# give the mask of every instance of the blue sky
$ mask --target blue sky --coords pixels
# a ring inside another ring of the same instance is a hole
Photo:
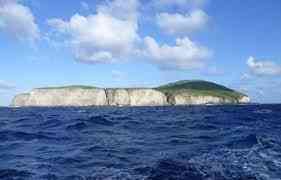
[[[189,79],[202,79],[217,82],[246,93],[256,102],[269,103],[276,103],[281,102],[281,40],[281,1],[273,0],[262,1],[250,0],[241,1],[233,0],[226,1],[222,0],[130,0],[126,1],[118,0],[75,0],[71,1],[63,0],[58,1],[40,0],[0,0],[0,105],[8,105],[15,94],[29,91],[35,87],[81,84],[105,87],[124,87],[155,86],[176,80]]]

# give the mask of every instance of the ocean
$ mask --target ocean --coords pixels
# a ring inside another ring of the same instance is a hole
[[[87,107],[83,108],[75,107],[45,108],[0,108],[0,180],[114,180],[281,180],[281,105],[242,105],[230,106],[197,106],[167,107]]]

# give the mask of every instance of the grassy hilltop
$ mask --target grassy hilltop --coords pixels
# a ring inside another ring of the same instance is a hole
[[[210,96],[214,96],[229,99],[235,101],[245,95],[241,93],[218,84],[211,82],[200,80],[181,80],[183,81],[179,81],[158,87],[156,89],[166,94],[179,93],[185,92],[195,96],[205,96],[209,95]]]
[[[51,89],[49,90],[54,89],[95,89],[98,87],[93,86],[79,85],[72,85],[68,86],[61,86],[53,87],[49,87],[35,88],[37,89],[47,90]]]

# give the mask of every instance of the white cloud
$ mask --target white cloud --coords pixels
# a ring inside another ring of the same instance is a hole
[[[171,46],[166,44],[160,45],[151,37],[147,37],[144,39],[145,47],[145,55],[155,63],[162,69],[173,69],[182,70],[202,68],[205,64],[205,60],[212,56],[212,52],[206,48],[198,45],[190,40],[190,39],[186,37],[181,39],[176,39],[176,46]]]
[[[208,0],[154,0],[156,6],[157,4],[158,8],[160,6],[174,6],[182,8],[189,7],[200,7],[204,5],[207,1]]]
[[[241,77],[242,82],[243,81],[250,80],[252,78],[250,74],[246,73],[244,73]]]
[[[121,80],[125,78],[126,76],[126,74],[122,72],[117,70],[113,70],[112,73],[112,78],[116,80]]]
[[[16,86],[12,85],[11,84],[4,81],[1,81],[0,79],[0,90],[8,90],[16,88],[14,87]]]
[[[73,15],[69,20],[57,19],[49,19],[48,24],[65,39],[69,42],[76,60],[80,62],[92,64],[105,63],[113,63],[128,59],[133,56],[139,58],[147,59],[151,63],[155,64],[161,68],[159,69],[166,69],[183,70],[200,68],[204,66],[207,59],[211,57],[212,53],[209,49],[191,41],[188,37],[178,38],[174,46],[166,44],[159,44],[156,40],[151,37],[148,37],[141,39],[138,33],[138,24],[139,16],[138,12],[139,4],[138,0],[130,0],[125,3],[121,0],[114,0],[112,1],[106,1],[102,4],[97,6],[97,13],[88,16],[84,16],[77,14]],[[177,33],[180,31],[193,31],[206,22],[201,22],[200,18],[200,14],[205,12],[198,10],[196,11],[192,11],[191,15],[182,16],[186,30],[180,29],[179,25],[181,21],[174,23],[177,27],[173,32]],[[139,48],[141,43],[144,48]]]
[[[36,40],[40,38],[40,32],[38,26],[35,21],[35,18],[29,8],[21,4],[17,1],[13,0],[0,0],[0,30],[1,30],[9,34],[13,37],[20,40],[32,40],[32,41]]]
[[[259,61],[254,58],[252,56],[248,58],[247,63],[248,66],[253,74],[262,76],[271,75],[281,75],[281,65],[279,65],[271,61]]]
[[[137,12],[139,5],[140,5],[138,0],[125,0],[127,1],[121,0],[115,0],[108,2],[109,1],[105,1],[108,3],[101,5],[99,5],[97,9],[98,12],[104,14],[108,14],[112,16],[113,17],[123,20],[128,20],[136,23],[138,16],[138,10]]]
[[[57,18],[53,18],[55,19],[49,19],[47,20],[47,24],[52,27],[56,29],[54,30],[56,30],[62,33],[67,33],[69,30],[69,26],[68,22],[65,22],[64,20]]]
[[[87,63],[110,63],[121,59],[125,57],[133,51],[135,44],[139,39],[137,32],[138,28],[137,21],[137,0],[131,0],[125,3],[120,0],[116,0],[106,5],[98,6],[97,14],[93,14],[86,17],[78,14],[72,16],[68,22],[61,19],[52,19],[48,20],[48,24],[60,32],[67,36],[70,36],[70,41],[76,60]],[[127,12],[129,16],[126,16]]]
[[[184,35],[203,29],[206,25],[208,21],[209,17],[208,16],[204,11],[200,10],[195,10],[188,14],[184,14],[186,15],[175,13],[176,14],[162,13],[158,15],[157,16],[157,23],[160,28],[166,32],[170,34],[177,34]]]
[[[88,11],[90,9],[89,4],[83,1],[80,3],[82,9]]]

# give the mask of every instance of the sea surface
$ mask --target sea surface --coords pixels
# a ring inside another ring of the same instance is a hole
[[[255,180],[281,180],[281,105],[245,105],[243,106],[194,106],[172,107],[141,107],[137,108],[119,107],[96,107],[80,108],[76,107],[54,108],[0,108],[0,180],[109,180]]]

